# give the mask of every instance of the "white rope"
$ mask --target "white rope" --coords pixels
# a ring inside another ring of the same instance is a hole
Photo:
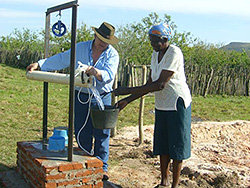
[[[91,100],[93,96],[93,94],[91,95],[89,91],[89,88],[88,90],[89,94],[89,98],[88,98],[87,102],[82,102],[80,99],[79,95],[82,88],[81,88],[78,94],[78,99],[80,103],[84,105],[88,103],[89,103],[89,106],[87,115],[84,123],[79,131],[78,130],[77,138],[76,140],[79,146],[83,151],[92,156],[94,155],[94,152],[92,148],[91,151],[92,152],[88,152],[81,144],[79,140],[79,137],[81,132],[86,125],[89,118],[90,113],[91,101]]]
[[[83,105],[85,105],[89,104],[88,112],[84,123],[80,129],[77,134],[76,140],[78,144],[78,145],[83,151],[92,156],[94,155],[94,151],[92,148],[90,152],[85,149],[81,144],[79,140],[80,134],[82,130],[83,130],[86,125],[89,118],[90,113],[91,101],[93,97],[93,92],[92,95],[89,89],[90,88],[87,88],[89,96],[87,101],[86,102],[82,101],[81,102],[80,96],[82,88],[82,86],[78,93],[77,98],[79,102]],[[86,72],[85,71],[88,66],[84,64],[82,64],[79,60],[78,62],[79,66],[76,70],[76,72],[75,77],[76,77],[82,73],[82,72]],[[89,84],[88,87],[91,87],[91,84]]]

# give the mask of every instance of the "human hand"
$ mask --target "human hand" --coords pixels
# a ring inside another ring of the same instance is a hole
[[[30,72],[32,72],[34,70],[38,69],[39,65],[36,61],[35,63],[33,63],[28,66],[27,66],[26,70]]]
[[[91,76],[91,75],[96,77],[98,80],[102,81],[102,76],[100,70],[92,66],[87,66],[89,67],[85,70],[85,74],[89,75],[87,76]]]
[[[85,71],[86,74],[95,76],[97,71],[93,66],[88,66],[86,70]]]
[[[119,112],[120,111],[124,108],[125,108],[128,103],[125,99],[119,101],[114,105],[119,108]]]

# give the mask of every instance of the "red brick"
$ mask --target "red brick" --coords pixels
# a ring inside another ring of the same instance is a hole
[[[91,185],[83,185],[81,186],[80,187],[78,186],[74,188],[93,188],[93,186]]]
[[[81,180],[72,180],[70,181],[59,182],[58,185],[58,186],[62,186],[73,185],[78,185],[80,181]]]
[[[96,176],[96,180],[98,181],[103,179],[103,175],[98,175],[100,176]]]
[[[103,165],[102,161],[98,159],[90,159],[92,160],[87,160],[85,164],[86,164],[86,168],[93,168],[91,167],[96,168],[104,166]]]
[[[51,180],[64,179],[66,176],[66,174],[59,174],[55,175],[47,175],[45,178],[46,181]]]
[[[45,172],[40,169],[38,170],[39,169],[36,170],[37,176],[38,176],[42,178],[44,178],[46,176]]]
[[[73,164],[73,169],[76,170],[82,169],[83,168],[83,164],[81,163],[73,163],[72,166]]]
[[[92,179],[89,177],[85,177],[82,179],[82,183],[86,184],[87,183]]]
[[[25,149],[23,147],[24,143],[25,142],[17,142],[17,147],[20,148]]]
[[[94,170],[93,174],[94,172],[94,174],[103,173],[103,169],[101,168]]]
[[[48,182],[50,183],[45,182],[44,184],[44,188],[54,188],[58,187],[57,184],[58,183],[52,182]]]
[[[103,188],[103,182],[101,182],[103,181],[99,182],[92,187],[94,188]]]
[[[56,164],[58,165],[50,166],[45,165],[50,159],[42,156],[45,156],[37,150],[32,145],[33,142],[19,142],[17,150],[17,169],[27,182],[28,181],[31,187],[42,188],[52,188],[60,186],[66,186],[87,188],[91,188],[96,187],[96,188],[103,187],[103,184],[101,180],[103,171],[102,168],[102,162],[94,157],[90,157],[84,158],[84,164],[82,161],[78,162],[78,161],[73,162],[61,161]],[[65,174],[64,171],[69,171]],[[71,174],[70,170],[73,170]]]
[[[33,178],[35,177],[27,173],[26,174],[28,182],[30,182],[33,186],[34,187],[40,187],[40,184],[35,180],[37,179]]]
[[[32,148],[26,150],[26,155],[31,159],[35,158],[36,156],[34,155],[37,155],[37,151],[32,147]]]
[[[26,160],[26,162],[24,166],[25,166],[30,169],[33,169],[34,167],[34,163],[33,165],[32,161],[28,160]]]
[[[33,185],[31,187],[39,188],[43,188],[42,187],[39,183],[35,182],[29,182],[29,184]]]
[[[69,175],[68,173],[68,178],[71,179],[72,179],[76,176],[72,173],[70,173]]]
[[[47,174],[51,172],[51,171],[55,169],[56,170],[58,170],[58,166],[50,166],[44,165],[42,168],[45,173]]]
[[[73,165],[71,163],[67,163],[65,164],[61,164],[58,169],[59,173],[60,172],[66,171],[73,170]]]
[[[34,164],[35,164],[39,167],[42,166],[42,161],[43,163],[44,159],[37,158],[33,158],[32,160]]]
[[[26,171],[25,174],[28,178],[30,180],[34,182],[35,181],[36,181],[34,177],[34,176],[31,175],[30,172]]]
[[[20,150],[18,150],[18,154],[17,157],[18,159],[22,158],[26,158],[25,154]]]
[[[90,175],[92,175],[93,171],[92,173],[92,170],[87,170],[79,172],[74,176],[77,177],[82,177]]]
[[[26,151],[24,147],[23,148],[21,144],[20,146],[19,144],[18,149],[24,153],[24,155],[26,155]]]
[[[19,161],[21,165],[25,164],[26,162],[24,158],[22,158],[17,161]]]
[[[20,159],[17,164],[21,167],[19,168],[23,168],[21,169],[25,168],[26,169],[27,168],[26,163],[23,159]]]
[[[39,178],[41,177],[36,177],[36,181],[38,182],[42,185],[44,185],[45,181],[44,183],[44,179]]]
[[[37,177],[37,176],[36,172],[33,171],[29,171],[32,177],[34,177],[35,180]]]
[[[36,150],[33,146],[29,145],[27,145],[23,147],[23,149],[25,153],[28,157],[33,158],[33,154],[38,152]]]

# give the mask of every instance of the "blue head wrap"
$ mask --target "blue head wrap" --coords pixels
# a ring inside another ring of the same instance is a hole
[[[161,37],[166,38],[169,40],[172,38],[172,28],[168,25],[164,23],[161,23],[153,25],[151,29],[149,30],[149,34],[157,36],[163,38]]]

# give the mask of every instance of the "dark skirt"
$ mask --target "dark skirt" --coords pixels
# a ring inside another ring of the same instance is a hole
[[[191,155],[191,105],[187,108],[185,108],[184,102],[182,98],[178,98],[177,105],[177,111],[164,111],[155,109],[155,119],[154,140],[153,151],[154,155],[169,155],[170,158],[176,160],[183,160],[189,158]]]

